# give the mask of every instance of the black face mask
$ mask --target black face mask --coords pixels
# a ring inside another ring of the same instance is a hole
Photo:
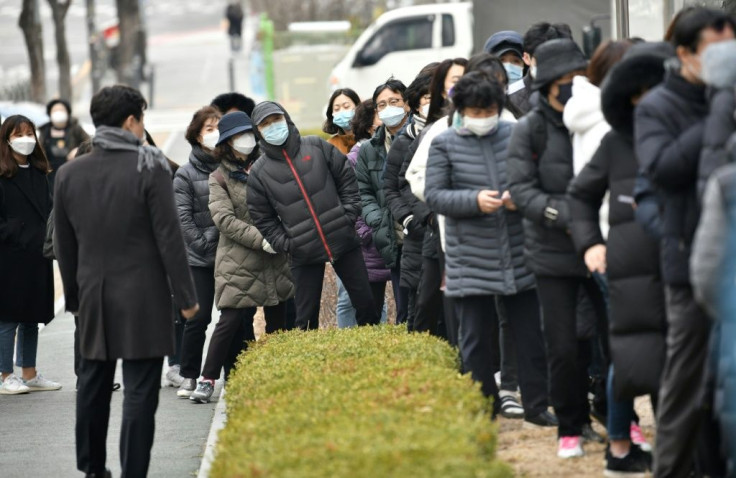
[[[564,106],[569,100],[572,96],[572,82],[558,85],[559,91],[556,97],[557,101]]]

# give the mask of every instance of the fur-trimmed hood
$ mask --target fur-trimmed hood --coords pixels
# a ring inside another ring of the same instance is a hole
[[[635,45],[629,49],[621,61],[612,68],[601,87],[601,107],[606,120],[614,130],[629,135],[633,135],[634,107],[631,103],[631,97],[651,89],[663,81],[665,73],[665,62],[676,54],[671,44],[663,42],[648,42]]]

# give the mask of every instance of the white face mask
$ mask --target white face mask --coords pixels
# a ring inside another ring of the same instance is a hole
[[[215,130],[202,136],[202,140],[201,145],[206,148],[210,150],[214,150],[216,146],[219,139],[219,130]]]
[[[9,141],[10,147],[17,153],[21,155],[26,156],[30,155],[34,151],[36,144],[36,140],[31,136],[25,136],[21,137],[15,138]]]
[[[494,115],[486,118],[479,118],[463,117],[463,127],[478,136],[485,136],[495,129],[499,121],[499,115]]]
[[[51,121],[54,126],[65,126],[67,123],[69,118],[67,112],[58,110],[51,113],[50,118]]]
[[[538,66],[534,65],[530,67],[529,72],[530,75],[532,79],[536,78],[537,72],[537,67]]]
[[[232,147],[237,151],[242,154],[248,155],[252,152],[255,147],[256,143],[255,137],[253,133],[245,133],[237,138],[233,140]]]
[[[428,118],[429,109],[430,107],[430,103],[428,103],[423,106],[422,107],[420,111],[421,116],[425,119]]]

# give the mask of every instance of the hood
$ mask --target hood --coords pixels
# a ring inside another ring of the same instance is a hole
[[[632,97],[646,90],[652,89],[663,81],[666,69],[666,64],[675,54],[674,49],[669,43],[663,42],[635,44],[628,50],[620,62],[612,68],[601,86],[601,106],[604,116],[613,129],[624,134],[633,134],[634,108],[630,101]]]
[[[260,103],[254,108],[252,117],[255,126],[253,130],[258,141],[258,144],[261,150],[268,158],[277,160],[284,159],[283,150],[286,150],[287,154],[292,158],[297,156],[301,145],[301,137],[299,132],[287,111],[280,104],[275,102],[266,101]],[[284,145],[275,146],[268,143],[264,140],[256,124],[262,120],[261,115],[264,111],[271,110],[274,106],[281,110],[285,117],[289,130],[289,135]]]
[[[217,167],[219,163],[212,155],[204,150],[199,146],[194,146],[190,152],[189,161],[194,167],[204,173],[209,174],[213,172]]]
[[[702,56],[702,77],[704,82],[710,86],[719,89],[731,87],[732,89],[736,84],[736,40],[730,40],[709,45],[705,50]]]
[[[564,108],[563,121],[570,132],[579,134],[583,134],[600,123],[606,121],[601,109],[600,90],[597,86],[590,83],[586,77],[582,76],[577,76],[573,78],[572,96]]]

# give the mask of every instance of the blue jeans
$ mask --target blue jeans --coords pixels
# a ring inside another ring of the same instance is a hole
[[[633,399],[629,399],[618,401],[614,400],[613,383],[614,372],[613,365],[610,365],[607,383],[607,400],[608,404],[607,431],[610,440],[630,440],[630,430],[631,424],[634,419],[634,403]]]
[[[338,328],[346,328],[358,326],[357,325],[355,308],[353,307],[346,289],[340,279],[336,277],[338,292],[336,311],[337,321]],[[385,302],[384,302],[381,319],[381,323],[387,323],[386,313],[387,315],[387,307]]]
[[[21,323],[0,321],[0,373],[13,374],[13,362],[14,340],[15,338],[16,362],[16,366],[26,368],[36,367],[36,359],[38,339],[38,323]]]

